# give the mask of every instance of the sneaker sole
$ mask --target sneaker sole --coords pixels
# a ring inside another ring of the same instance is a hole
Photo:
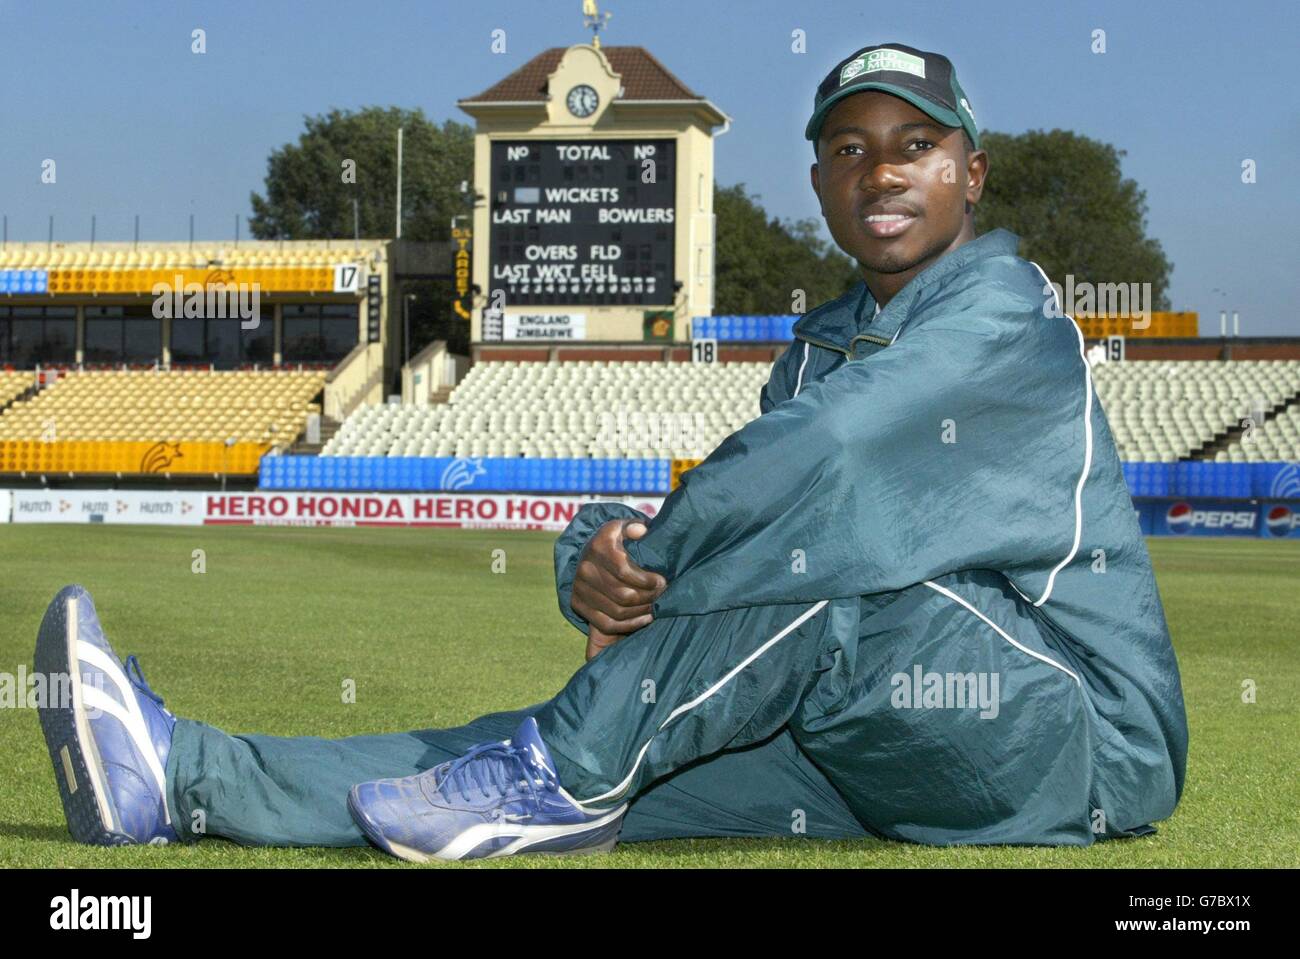
[[[382,850],[397,858],[410,862],[425,863],[432,861],[467,861],[478,858],[500,858],[510,855],[526,854],[531,855],[570,856],[599,854],[611,852],[617,844],[621,815],[590,823],[578,824],[570,828],[546,827],[534,827],[548,830],[546,834],[537,836],[529,842],[516,843],[482,857],[466,857],[444,858],[388,840],[362,809],[355,804],[353,791],[349,791],[347,805],[354,821],[370,841]],[[616,826],[607,838],[594,845],[570,850],[529,850],[528,845],[551,841],[594,831],[607,831],[611,825]],[[517,836],[521,840],[529,839],[528,831]]]
[[[79,662],[75,651],[79,597],[61,592],[46,614],[41,626],[34,658],[34,668],[46,677],[47,692],[51,701],[44,704],[38,711],[69,831],[76,841],[92,845],[109,846],[133,844],[133,840],[115,829],[117,822],[102,768],[82,703],[82,682]],[[59,685],[50,680],[67,674],[73,703],[55,701],[54,691]],[[62,613],[62,623],[49,619]]]

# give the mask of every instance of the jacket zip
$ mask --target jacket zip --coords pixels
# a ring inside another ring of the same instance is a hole
[[[800,332],[796,337],[819,347],[830,349],[843,354],[847,359],[852,360],[853,345],[859,340],[863,340],[883,346],[891,346],[891,341],[869,334],[858,334],[851,339],[848,349],[827,342],[816,339]]]
[[[852,358],[850,351],[842,347],[823,341],[817,340],[799,332],[796,337],[814,345],[841,353],[851,360]]]
[[[876,336],[869,334],[859,334],[852,338],[849,345],[851,351],[854,343],[858,340],[863,340],[883,346],[890,346],[892,341]]]

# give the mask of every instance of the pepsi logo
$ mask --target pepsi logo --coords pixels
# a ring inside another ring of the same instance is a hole
[[[1166,522],[1168,532],[1175,534],[1182,534],[1194,529],[1250,531],[1256,528],[1256,512],[1252,510],[1210,509],[1195,509],[1185,501],[1172,504],[1167,513]]]
[[[1283,537],[1288,536],[1294,531],[1300,528],[1300,514],[1285,505],[1276,505],[1269,509],[1266,518],[1266,528],[1271,535]]]

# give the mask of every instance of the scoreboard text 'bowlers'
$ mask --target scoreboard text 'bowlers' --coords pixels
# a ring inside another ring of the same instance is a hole
[[[505,308],[526,305],[664,305],[674,301],[675,141],[669,140],[493,141],[491,148],[490,307],[501,290]]]

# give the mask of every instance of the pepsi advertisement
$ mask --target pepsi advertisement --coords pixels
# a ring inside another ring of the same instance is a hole
[[[1160,536],[1186,536],[1300,538],[1300,503],[1283,503],[1275,502],[1253,503],[1229,500],[1176,500],[1172,501],[1148,501],[1135,504],[1144,534]]]
[[[1265,503],[1259,507],[1262,521],[1262,535],[1266,537],[1289,538],[1300,538],[1300,503],[1287,504],[1279,503]]]

